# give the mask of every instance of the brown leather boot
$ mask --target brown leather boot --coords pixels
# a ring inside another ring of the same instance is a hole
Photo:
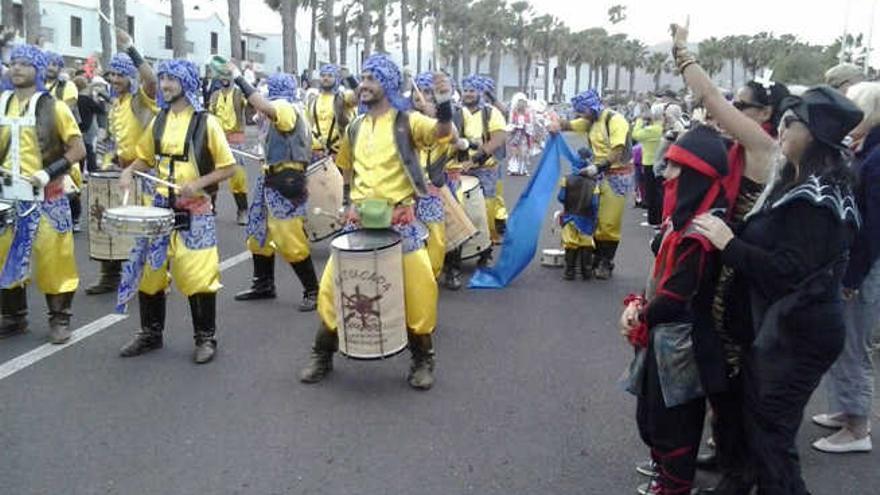
[[[321,324],[315,337],[309,364],[300,371],[300,381],[304,383],[317,383],[324,379],[333,369],[333,355],[338,349],[338,337],[336,332],[332,332]]]
[[[48,337],[50,343],[58,345],[66,343],[70,340],[72,333],[69,327],[72,314],[71,310],[71,306],[74,293],[72,292],[57,294],[47,294],[46,299],[49,312],[49,321],[50,331]]]
[[[410,371],[407,380],[409,385],[414,388],[420,390],[429,390],[434,383],[433,372],[435,364],[434,357],[434,352],[431,334],[423,335],[417,335],[410,331],[408,334],[409,345],[412,356]]]
[[[140,329],[135,335],[120,351],[120,357],[134,357],[163,347],[163,339],[162,335],[164,328],[166,305],[166,295],[163,291],[154,295],[138,292],[140,320]]]

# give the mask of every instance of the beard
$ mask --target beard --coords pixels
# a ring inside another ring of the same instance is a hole
[[[184,92],[182,91],[169,95],[169,91],[163,91],[163,98],[168,105],[173,105],[179,100],[184,97]]]
[[[327,91],[331,91],[335,89],[336,83],[334,82],[330,83],[324,84],[321,85],[322,90]]]

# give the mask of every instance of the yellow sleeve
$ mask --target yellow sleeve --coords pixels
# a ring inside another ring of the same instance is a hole
[[[151,98],[145,91],[143,85],[141,85],[138,90],[137,97],[141,99],[141,101],[150,111],[154,113],[158,113],[159,109],[155,98]]]
[[[69,106],[64,102],[60,102],[55,100],[55,124],[62,141],[68,144],[72,138],[81,137],[81,131]]]
[[[611,118],[609,124],[609,138],[612,148],[620,146],[625,146],[628,132],[629,130],[629,124],[623,116],[619,114],[614,114]]]
[[[154,117],[141,135],[136,147],[136,158],[144,162],[151,167],[156,167],[153,134],[153,128],[155,121],[155,117]]]
[[[417,112],[411,112],[409,116],[410,125],[413,141],[418,148],[428,148],[441,147],[443,151],[448,149],[448,145],[452,139],[452,135],[439,139],[435,136],[438,123],[436,119],[431,118]]]
[[[208,148],[214,162],[215,169],[219,169],[237,164],[232,154],[224,132],[218,119],[212,115],[208,115],[207,120],[207,132]]]
[[[280,132],[291,132],[295,127],[297,120],[297,114],[292,104],[282,100],[276,100],[272,102],[272,104],[275,110],[275,119],[273,123],[276,129]]]
[[[78,102],[78,91],[73,81],[69,81],[64,85],[63,95],[63,99],[65,103],[71,106],[76,106]]]
[[[488,131],[490,134],[499,131],[506,131],[506,121],[503,115],[497,108],[493,107],[490,115],[489,122],[489,127]]]
[[[582,133],[587,133],[589,130],[591,125],[587,120],[582,118],[578,118],[570,121],[569,124],[573,132]]]
[[[339,151],[336,156],[335,161],[336,165],[341,169],[346,170],[352,169],[353,165],[352,160],[353,156],[352,151],[352,144],[349,138],[349,133],[347,128],[342,134],[342,139],[339,147]]]
[[[354,91],[348,90],[343,90],[343,98],[344,106],[349,109],[354,108],[358,105],[357,97]]]

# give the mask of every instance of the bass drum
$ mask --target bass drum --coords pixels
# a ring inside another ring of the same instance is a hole
[[[485,201],[479,180],[475,177],[463,176],[461,180],[461,190],[462,204],[467,216],[476,229],[476,233],[462,244],[462,259],[472,258],[491,248],[492,244],[490,234]]]
[[[343,227],[340,214],[343,204],[343,177],[333,161],[328,157],[309,166],[306,173],[308,196],[308,207],[305,222],[305,229],[307,237],[313,242],[319,241],[329,237],[340,231]]]

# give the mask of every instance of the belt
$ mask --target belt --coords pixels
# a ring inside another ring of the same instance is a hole
[[[603,172],[607,175],[629,175],[634,173],[634,167],[631,165],[625,165],[619,167],[611,168]]]

